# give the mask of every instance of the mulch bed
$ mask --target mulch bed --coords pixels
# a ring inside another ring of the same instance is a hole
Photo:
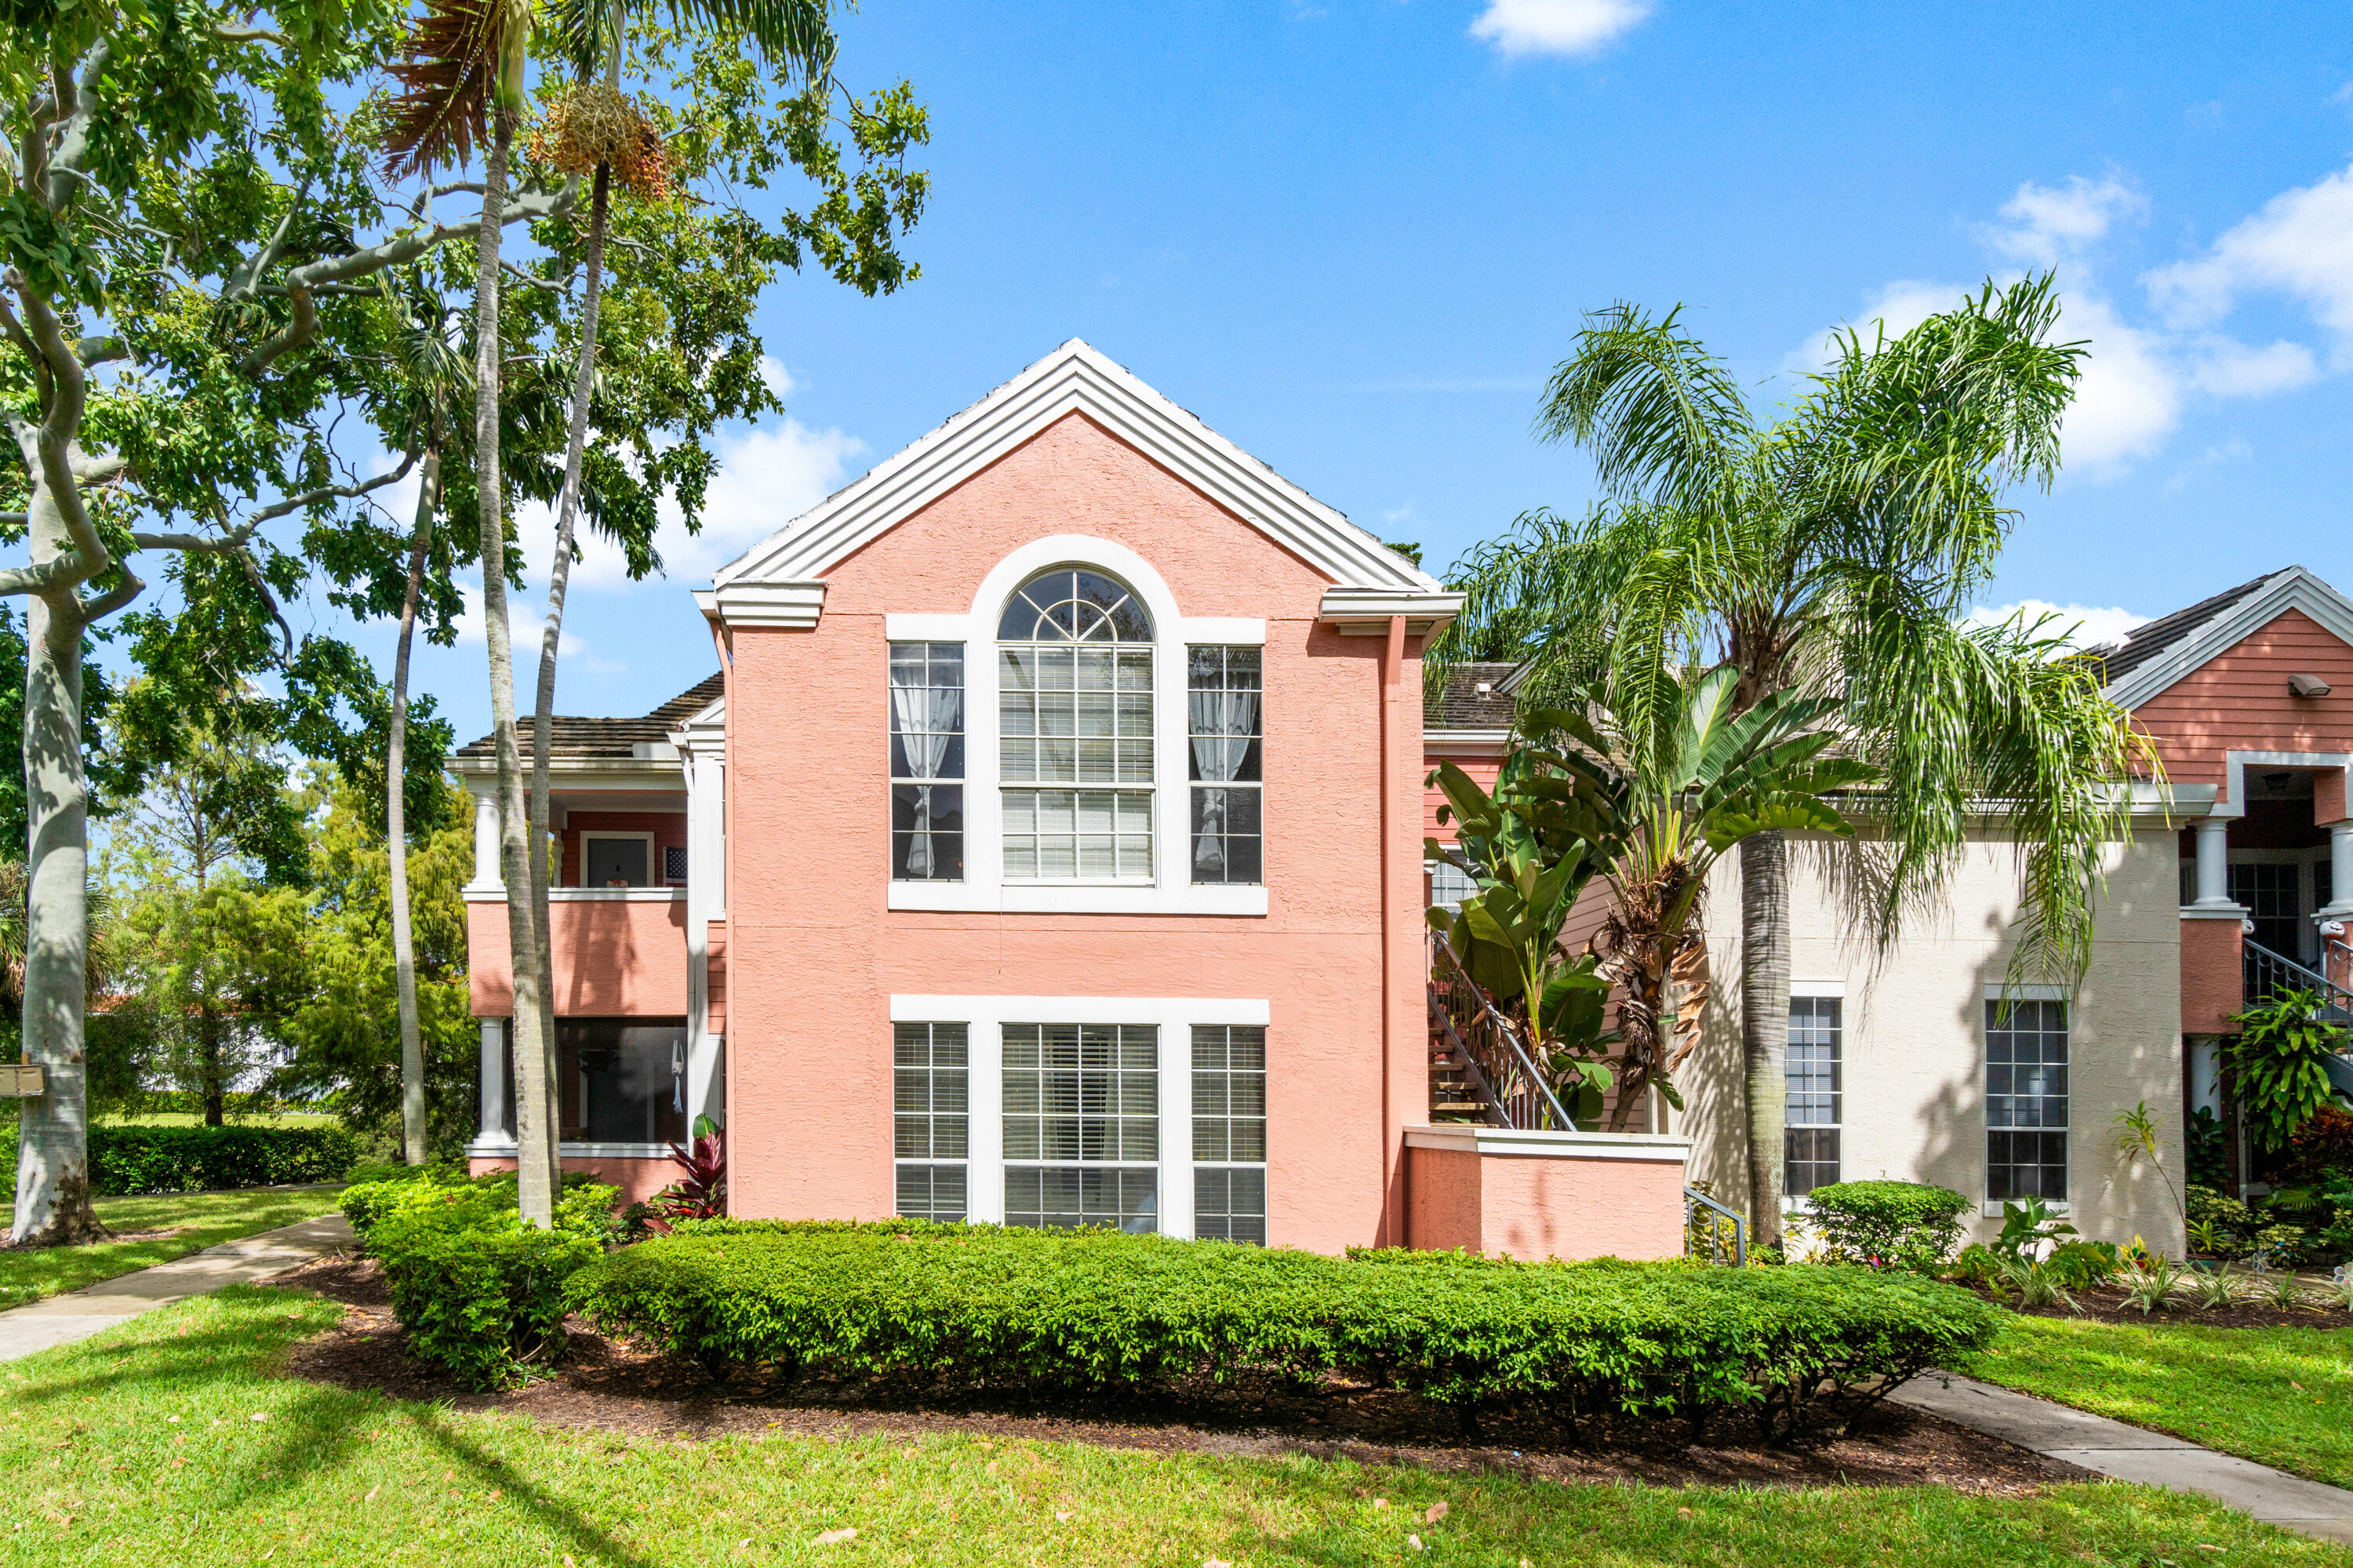
[[[2242,1302],[2225,1308],[2200,1311],[2184,1300],[2158,1308],[2144,1316],[2137,1307],[2128,1303],[2122,1291],[2105,1288],[2075,1293],[2079,1312],[2062,1306],[2010,1309],[2042,1318],[2081,1318],[2111,1323],[2225,1328],[2262,1328],[2290,1327],[2336,1330],[2353,1328],[2353,1311],[2306,1307],[2283,1308],[2263,1301]],[[2010,1305],[2002,1296],[1988,1294],[1988,1298],[2005,1306]]]
[[[1842,1433],[1808,1433],[1778,1446],[1763,1444],[1751,1422],[1719,1416],[1695,1437],[1687,1422],[1590,1421],[1577,1438],[1544,1417],[1482,1412],[1477,1435],[1465,1436],[1454,1414],[1391,1390],[1336,1389],[1325,1396],[1230,1397],[1183,1404],[1124,1401],[1026,1403],[993,1396],[843,1387],[806,1379],[787,1386],[762,1386],[754,1376],[717,1384],[698,1366],[602,1338],[575,1320],[567,1357],[547,1378],[501,1394],[470,1393],[408,1355],[378,1268],[369,1260],[336,1255],[276,1277],[345,1304],[341,1329],[293,1348],[289,1370],[305,1379],[469,1410],[519,1413],[548,1425],[685,1440],[727,1436],[809,1437],[936,1434],[1271,1457],[1293,1454],[1452,1471],[1497,1471],[1567,1482],[1638,1482],[1655,1485],[1888,1486],[1937,1485],[1985,1495],[2022,1495],[2091,1474],[1899,1405],[1880,1405]]]

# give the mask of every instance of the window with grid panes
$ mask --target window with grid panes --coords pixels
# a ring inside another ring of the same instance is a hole
[[[1793,1198],[1840,1180],[1842,1109],[1842,998],[1794,995],[1790,998],[1786,1054],[1785,1192]]]
[[[1153,788],[1155,782],[1152,628],[1148,614],[1124,585],[1098,572],[1060,567],[1038,575],[1013,595],[1001,620],[998,636],[999,736],[1004,876],[1008,881],[1148,881],[1154,876]]]
[[[1999,1202],[2038,1197],[2055,1202],[2067,1199],[2069,1101],[2069,1031],[2067,1003],[2054,999],[1986,1001],[1987,1060],[1988,1199]]]
[[[1261,812],[1262,774],[1262,652],[1256,647],[1198,646],[1188,649],[1187,708],[1191,880],[1196,884],[1257,884],[1263,880]]]
[[[894,1071],[894,1155],[896,1161],[896,1209],[899,1215],[944,1221],[964,1221],[968,1210],[968,1025],[950,1022],[900,1022],[893,1025]]]
[[[1198,1238],[1266,1244],[1266,1192],[1265,1031],[1263,1026],[1194,1025],[1191,1031],[1192,1149],[1195,1189],[1194,1234]]]
[[[2232,898],[2248,910],[2256,928],[2251,940],[2293,960],[2303,959],[2303,925],[2300,916],[2301,867],[2292,863],[2232,863],[2228,869],[2228,886]]]
[[[897,881],[961,881],[964,874],[965,681],[963,643],[898,642],[889,650],[890,753],[892,786],[891,876]]]
[[[1008,1024],[1002,1025],[1005,1224],[1054,1228],[1108,1224],[1134,1234],[1158,1230],[1158,1029],[1149,1024]]]

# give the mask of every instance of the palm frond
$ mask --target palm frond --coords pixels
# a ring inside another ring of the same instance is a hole
[[[1535,427],[1542,440],[1572,440],[1591,452],[1603,490],[1620,500],[1641,500],[1689,511],[1720,511],[1733,486],[1735,472],[1755,443],[1756,432],[1746,397],[1727,368],[1678,325],[1679,308],[1655,322],[1633,306],[1621,303],[1587,316],[1571,357],[1556,368],[1546,387]]]
[[[386,176],[396,179],[447,164],[462,164],[487,128],[490,106],[504,75],[520,76],[519,48],[529,24],[529,5],[515,0],[427,0],[427,10],[406,43],[403,60],[389,69],[399,87],[390,105],[385,159]]]

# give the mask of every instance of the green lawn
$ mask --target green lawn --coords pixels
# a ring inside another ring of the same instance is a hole
[[[102,1222],[111,1230],[128,1233],[182,1226],[176,1234],[149,1241],[101,1243],[85,1246],[0,1253],[0,1308],[11,1308],[194,1253],[217,1244],[311,1218],[334,1210],[341,1189],[337,1188],[268,1189],[97,1198],[94,1204]]]
[[[2292,1328],[2238,1329],[2159,1324],[2112,1324],[2085,1319],[2018,1317],[1990,1349],[1964,1370],[1971,1374],[2337,1485],[2353,1487],[2353,1331]]]
[[[2028,1499],[1978,1499],[1942,1490],[1744,1491],[1564,1486],[1328,1462],[1144,1453],[966,1437],[666,1441],[541,1428],[519,1417],[472,1415],[284,1379],[271,1371],[287,1344],[336,1322],[339,1308],[293,1290],[240,1287],[150,1314],[92,1340],[0,1367],[0,1467],[17,1478],[0,1499],[0,1562],[62,1564],[233,1563],[733,1564],[746,1563],[1300,1565],[1453,1563],[1485,1565],[1803,1564],[1803,1568],[1974,1568],[2022,1563],[2303,1565],[2353,1568],[2353,1552],[2289,1535],[2190,1498],[2111,1484],[2064,1487]]]

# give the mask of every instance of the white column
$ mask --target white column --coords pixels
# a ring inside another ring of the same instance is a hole
[[[503,891],[500,857],[501,823],[498,801],[493,794],[486,792],[475,796],[475,873],[468,891]]]
[[[2353,914],[2353,821],[2341,821],[2329,825],[2332,879],[2332,896],[2330,902],[2316,913],[2320,917],[2340,919]]]
[[[2194,907],[2212,909],[2231,909],[2236,907],[2228,892],[2228,831],[2231,819],[2208,817],[2198,822],[2197,860],[2197,896]]]
[[[499,1145],[512,1148],[513,1142],[504,1126],[506,1118],[503,1037],[505,1020],[487,1017],[480,1021],[479,1120],[477,1145]]]

